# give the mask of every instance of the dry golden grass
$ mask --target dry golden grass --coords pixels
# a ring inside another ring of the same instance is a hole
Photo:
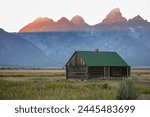
[[[43,76],[45,77],[51,75],[65,75],[65,72],[67,71],[63,70],[0,70],[0,76],[15,76],[19,75],[26,76]],[[150,74],[150,70],[131,70],[131,77],[134,76],[148,76],[149,78]]]
[[[65,70],[0,70],[0,77],[46,77],[61,76],[65,76]]]
[[[146,86],[150,87],[150,70],[131,70],[131,75],[130,79],[133,81],[134,81],[135,84],[139,85]]]
[[[137,76],[150,77],[150,70],[131,70],[131,76]]]

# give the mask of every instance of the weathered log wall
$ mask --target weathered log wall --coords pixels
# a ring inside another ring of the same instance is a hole
[[[68,67],[67,70],[67,75],[68,79],[74,79],[72,78],[79,79],[86,79],[87,77],[87,68],[85,67]]]

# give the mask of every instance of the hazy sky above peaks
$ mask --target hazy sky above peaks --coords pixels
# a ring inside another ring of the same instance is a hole
[[[78,15],[82,16],[88,24],[93,25],[98,23],[102,21],[111,10],[117,7],[121,10],[123,16],[129,19],[133,18],[135,16],[139,15],[146,19],[150,22],[150,0],[0,0],[0,27],[9,32],[17,32],[24,26],[39,17],[47,17],[52,18],[55,22],[63,16],[69,19],[70,20],[73,16]]]

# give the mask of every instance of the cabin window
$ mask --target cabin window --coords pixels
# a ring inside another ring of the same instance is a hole
[[[103,77],[104,75],[104,71],[103,67],[90,67],[88,71],[89,71],[89,74],[91,78],[98,77]]]
[[[112,73],[113,71],[113,75],[122,75],[122,69],[120,68],[113,68]]]

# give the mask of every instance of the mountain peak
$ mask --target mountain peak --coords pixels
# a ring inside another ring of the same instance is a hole
[[[32,22],[38,23],[45,22],[55,22],[53,20],[46,17],[41,18],[43,17],[38,17],[37,19]]]
[[[123,22],[127,22],[127,19],[123,17],[121,13],[119,8],[116,8],[114,9],[110,12],[109,13],[103,21],[102,23],[107,24],[114,23]]]
[[[5,33],[4,29],[0,28],[0,33]]]
[[[85,22],[83,18],[81,16],[77,15],[75,16],[71,19],[71,23],[72,22],[75,24],[85,24]]]
[[[146,21],[139,15],[138,15],[133,18],[129,20],[138,21]]]
[[[40,17],[38,18],[31,23],[30,23],[22,28],[19,32],[40,32],[47,31],[50,25],[51,26],[55,25],[55,22],[53,20],[46,17],[42,17],[44,18]]]
[[[115,8],[110,12],[113,13],[119,12],[120,14],[120,9],[119,8]]]
[[[68,23],[70,21],[65,17],[61,17],[61,19],[56,22],[60,23]]]
[[[144,28],[149,27],[150,27],[150,25],[148,21],[143,19],[140,15],[138,15],[136,16],[131,19],[128,20],[130,21],[128,21],[131,26],[136,27],[134,26],[139,27],[146,27]]]

